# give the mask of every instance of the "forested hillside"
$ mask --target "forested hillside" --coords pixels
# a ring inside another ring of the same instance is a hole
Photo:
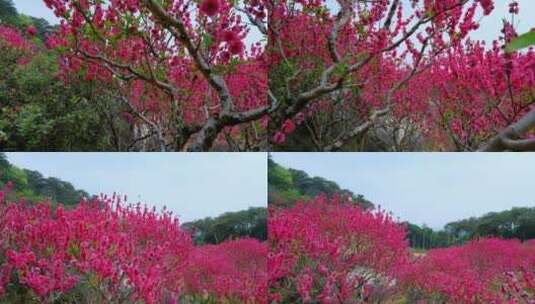
[[[40,172],[24,169],[10,164],[5,154],[0,153],[0,190],[5,187],[12,188],[7,194],[9,199],[14,200],[19,198],[23,198],[27,201],[32,202],[36,202],[45,200],[49,200],[55,203],[60,202],[65,205],[76,205],[82,197],[90,198],[90,194],[83,190],[77,189],[70,183],[59,179],[55,177],[44,177]]]
[[[269,156],[268,163],[268,203],[274,205],[289,206],[300,200],[308,200],[320,194],[324,194],[330,197],[336,194],[352,198],[352,201],[367,209],[374,207],[372,202],[368,201],[362,194],[356,194],[349,190],[340,188],[339,184],[321,177],[310,177],[306,172],[290,168],[286,168],[278,164]]]

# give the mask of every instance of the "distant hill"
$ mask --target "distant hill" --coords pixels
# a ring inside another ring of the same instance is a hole
[[[37,31],[37,36],[43,40],[46,36],[54,30],[55,26],[50,25],[45,19],[41,18],[37,18],[21,14],[17,10],[15,6],[11,0],[0,0],[0,25],[6,25],[24,30],[31,25],[35,27]]]
[[[267,221],[268,213],[266,208],[256,207],[245,210],[236,212],[228,212],[214,218],[210,217],[192,222],[187,222],[182,225],[183,229],[192,233],[196,244],[217,244],[229,239],[235,239],[245,237],[255,238],[263,241],[267,240]]]
[[[278,164],[270,157],[268,159],[268,201],[270,205],[289,206],[293,204],[298,200],[312,198],[322,193],[330,197],[336,194],[350,197],[355,203],[360,205],[364,208],[374,208],[373,203],[368,200],[361,194],[356,194],[349,190],[340,188],[339,184],[321,177],[310,177],[306,172],[299,170],[290,168],[286,168]]]
[[[45,178],[40,172],[20,168],[9,163],[8,159],[4,153],[0,153],[0,189],[4,187],[9,182],[13,182],[13,192],[9,194],[8,198],[14,200],[18,198],[24,198],[28,201],[32,202],[36,202],[48,199],[54,203],[60,202],[65,205],[73,205],[78,203],[80,199],[84,197],[89,198],[90,194],[83,190],[77,189],[70,183],[54,177]]]
[[[479,217],[473,217],[459,221],[449,223],[445,226],[445,230],[458,237],[469,236],[473,237],[494,236],[505,238],[517,238],[521,240],[531,239],[535,238],[535,207],[513,207],[512,209],[499,212],[491,212]]]

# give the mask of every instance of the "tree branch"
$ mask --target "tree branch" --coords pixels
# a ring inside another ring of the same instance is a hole
[[[479,151],[484,152],[497,152],[506,150],[521,151],[535,151],[535,138],[520,139],[520,137],[535,127],[535,108],[534,108],[518,121],[512,124],[490,140],[487,144],[480,148]]]
[[[328,146],[323,149],[323,152],[328,152],[340,150],[343,145],[350,139],[360,137],[368,131],[370,127],[374,125],[377,119],[389,113],[390,109],[389,107],[378,111],[374,111],[366,121],[356,127],[336,141],[331,145]]]

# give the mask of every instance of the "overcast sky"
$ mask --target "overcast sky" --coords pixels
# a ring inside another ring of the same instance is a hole
[[[53,176],[72,183],[76,187],[94,194],[111,194],[115,192],[128,195],[129,202],[146,202],[147,205],[161,207],[166,206],[181,218],[182,222],[209,216],[215,216],[228,211],[238,211],[253,206],[267,206],[267,154],[263,153],[91,153],[6,153],[10,162],[20,167],[38,171],[48,177]]]
[[[512,1],[504,0],[494,0],[495,5],[495,9],[490,16],[486,16],[482,19],[480,28],[472,34],[472,38],[476,40],[483,40],[490,42],[495,39],[500,33],[502,19],[509,16],[508,9],[508,4]],[[42,0],[13,0],[19,12],[32,16],[45,18],[52,23],[57,23],[58,21],[54,15],[46,6]],[[520,13],[515,22],[520,33],[526,32],[535,26],[535,0],[517,0],[520,7]],[[257,31],[253,31],[252,36],[248,39],[252,41],[257,41],[260,36]],[[481,17],[481,9],[479,9],[477,18]],[[327,0],[327,3],[335,3],[335,0]],[[408,4],[410,0],[401,0]]]
[[[319,176],[335,181],[342,187],[364,195],[373,202],[392,212],[402,220],[407,220],[420,225],[424,223],[433,228],[442,228],[445,223],[473,216],[479,216],[487,212],[507,210],[514,206],[526,206],[535,207],[535,154],[507,153],[486,154],[478,153],[272,153],[273,159],[284,166],[302,170],[313,176]]]

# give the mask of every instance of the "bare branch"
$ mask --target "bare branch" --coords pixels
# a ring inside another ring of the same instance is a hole
[[[394,0],[391,5],[388,13],[387,17],[383,26],[383,28],[388,29],[390,28],[392,21],[399,4],[399,0]]]
[[[389,107],[378,111],[374,111],[367,120],[359,125],[349,132],[344,135],[339,139],[331,145],[327,146],[322,150],[325,152],[335,151],[340,149],[349,139],[360,137],[368,131],[371,126],[373,126],[376,121],[381,117],[389,113],[390,109]]]

